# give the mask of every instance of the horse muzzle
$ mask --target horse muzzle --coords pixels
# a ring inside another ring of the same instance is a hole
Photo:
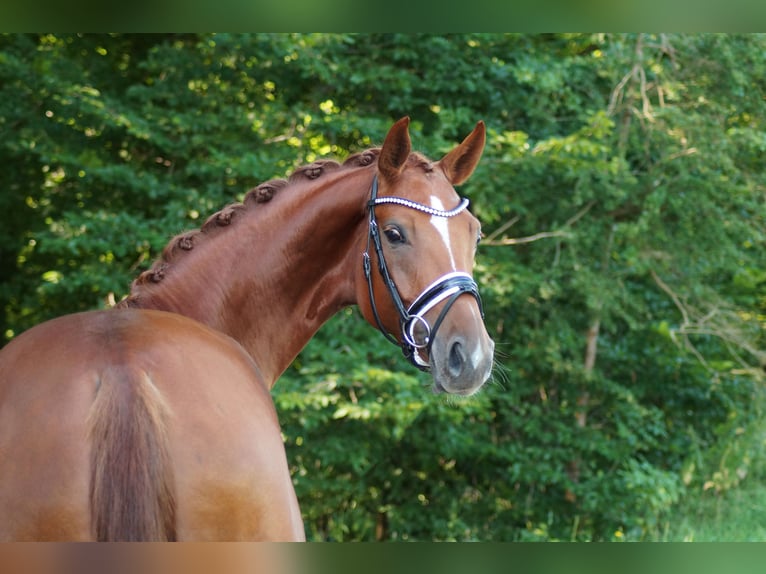
[[[482,336],[467,339],[464,334],[451,336],[445,332],[433,342],[429,359],[430,367],[434,382],[434,391],[465,396],[469,396],[477,392],[488,379],[492,371],[494,360],[494,343],[481,324]]]

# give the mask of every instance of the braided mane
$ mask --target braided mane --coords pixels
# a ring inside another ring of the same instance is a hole
[[[333,160],[320,160],[298,168],[286,179],[278,178],[267,181],[249,190],[241,203],[233,203],[208,217],[200,228],[182,233],[172,238],[162,251],[160,256],[148,270],[142,272],[132,283],[130,295],[118,304],[119,307],[139,307],[138,292],[141,287],[160,283],[165,277],[168,270],[177,259],[192,251],[196,246],[216,236],[224,230],[229,228],[247,212],[254,209],[256,205],[268,203],[276,193],[298,181],[314,180],[326,173],[333,172],[339,169],[369,166],[377,160],[380,148],[374,148],[349,156],[342,164]]]
[[[271,179],[249,190],[241,203],[233,203],[208,217],[200,228],[182,233],[172,238],[162,251],[160,256],[149,269],[141,273],[132,283],[130,295],[118,304],[119,307],[139,307],[139,292],[143,286],[149,287],[162,282],[173,263],[202,243],[216,236],[224,230],[229,228],[247,212],[253,209],[258,205],[268,203],[277,193],[299,181],[315,180],[328,173],[343,169],[366,167],[376,162],[381,148],[371,148],[348,157],[342,164],[334,160],[324,159],[298,168],[286,179]],[[423,155],[413,152],[407,162],[430,173],[433,169],[433,163]]]

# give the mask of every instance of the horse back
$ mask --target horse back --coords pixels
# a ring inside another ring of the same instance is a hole
[[[299,539],[304,536],[273,403],[255,364],[239,345],[231,339],[183,316],[155,311],[124,309],[75,314],[49,321],[16,338],[0,352],[0,516],[0,539],[43,540]]]

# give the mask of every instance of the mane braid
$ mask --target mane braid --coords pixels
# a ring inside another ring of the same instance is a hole
[[[297,181],[315,180],[324,174],[343,168],[353,168],[369,166],[376,162],[381,148],[373,148],[349,156],[342,164],[334,160],[328,159],[318,160],[312,163],[298,168],[286,179],[272,179],[251,189],[246,193],[242,203],[233,203],[208,217],[199,229],[184,232],[172,238],[162,251],[160,256],[149,269],[141,273],[133,282],[129,296],[119,303],[117,307],[140,307],[140,291],[142,286],[160,283],[172,265],[178,258],[191,251],[203,241],[215,236],[223,230],[228,228],[245,213],[256,205],[269,202],[277,192]]]

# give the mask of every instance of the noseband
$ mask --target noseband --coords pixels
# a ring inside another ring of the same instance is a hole
[[[383,204],[392,204],[414,209],[433,216],[449,218],[457,215],[467,209],[469,201],[464,198],[456,208],[448,211],[439,210],[401,197],[377,197],[378,189],[377,174],[372,181],[371,197],[368,203],[369,219],[369,231],[366,251],[363,254],[363,265],[368,287],[372,311],[378,328],[388,340],[395,344],[400,345],[405,356],[410,362],[423,371],[430,371],[429,363],[421,358],[418,351],[424,348],[430,357],[431,347],[437,331],[451,307],[460,295],[467,293],[473,296],[477,302],[483,319],[483,307],[476,282],[469,274],[462,272],[453,272],[443,275],[424,290],[412,303],[409,307],[405,306],[388,269],[383,252],[378,224],[375,215],[375,206]],[[378,269],[399,316],[401,335],[401,343],[387,331],[380,318],[375,301],[371,272],[369,249],[372,241],[378,261]],[[427,312],[446,299],[445,304],[433,325],[430,325],[425,316]],[[422,331],[419,335],[416,330]]]

